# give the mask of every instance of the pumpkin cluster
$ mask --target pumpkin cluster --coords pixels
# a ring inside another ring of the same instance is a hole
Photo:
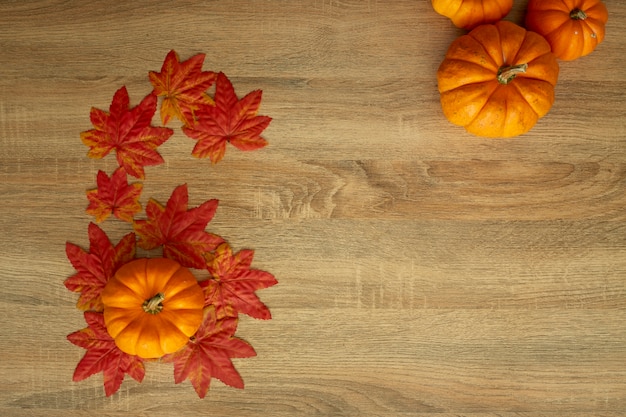
[[[513,0],[431,0],[434,11],[450,19],[455,26],[470,31],[453,41],[437,71],[438,86],[443,113],[450,122],[463,127],[469,132],[477,136],[496,138],[514,137],[528,132],[551,108],[555,99],[555,92],[559,71],[559,60],[570,61],[589,54],[604,40],[608,11],[602,0],[529,0],[526,12],[524,27],[502,19],[509,13],[513,5]]]
[[[182,122],[183,131],[211,132],[212,126],[233,122],[228,113],[234,111],[241,122],[229,132],[218,128],[225,136],[193,137],[212,151],[196,157],[209,156],[214,164],[223,157],[227,142],[243,150],[257,149],[267,143],[259,135],[272,119],[255,115],[261,96],[260,89],[239,100],[225,75],[201,70],[204,55],[200,54],[180,63],[176,52],[172,51],[166,57],[161,73],[149,72],[149,78],[155,89],[132,109],[125,86],[115,93],[109,112],[93,108],[90,117],[94,128],[81,133],[82,142],[89,147],[89,158],[101,158],[112,152],[116,153],[118,165],[110,176],[99,170],[97,177],[97,188],[86,192],[89,202],[86,212],[96,219],[88,226],[89,250],[67,241],[65,254],[77,272],[64,281],[66,288],[79,294],[76,307],[83,312],[88,327],[67,335],[70,342],[87,350],[75,369],[73,380],[79,381],[99,372],[103,372],[105,393],[108,397],[118,391],[126,373],[141,383],[145,373],[144,361],[158,360],[174,364],[175,383],[189,379],[200,398],[207,394],[211,378],[216,378],[233,387],[243,388],[243,381],[230,359],[256,355],[251,345],[234,336],[240,313],[259,319],[271,319],[270,311],[255,294],[257,290],[275,285],[277,281],[271,273],[251,268],[253,250],[241,250],[235,254],[225,239],[206,230],[218,207],[217,199],[208,200],[196,207],[188,208],[188,187],[185,183],[174,189],[165,205],[151,198],[145,206],[145,217],[139,218],[142,206],[139,200],[143,186],[142,182],[128,183],[128,176],[145,179],[144,167],[164,162],[156,149],[173,134],[172,129],[151,125],[161,95],[161,117],[164,125],[174,117]],[[132,231],[114,244],[99,225],[112,215],[128,225]],[[214,97],[209,96],[206,90],[217,80]],[[228,136],[237,129],[236,140]],[[223,115],[212,120],[213,113]],[[141,257],[136,248],[144,249]]]

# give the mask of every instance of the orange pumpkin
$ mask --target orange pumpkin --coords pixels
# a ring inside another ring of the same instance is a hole
[[[120,349],[126,353],[144,358],[157,358],[176,351],[183,347],[197,330],[203,319],[204,295],[194,275],[175,261],[164,258],[147,259],[140,258],[123,265],[108,282],[102,292],[102,300],[104,307],[104,320],[108,332]]]
[[[438,85],[443,113],[450,122],[462,126],[472,134],[487,137],[512,137],[529,131],[541,117],[548,113],[554,101],[554,91],[559,71],[558,63],[545,39],[537,34],[508,21],[501,21],[495,24],[482,25],[453,41],[437,73]]]
[[[552,48],[553,53],[561,60],[572,60],[591,53],[605,38],[605,25],[608,20],[608,12],[606,6],[599,0],[529,0],[526,17],[526,28],[544,36]]]
[[[436,12],[450,19],[455,26],[469,30],[481,24],[498,22],[501,18],[507,15],[512,8],[513,0],[432,0],[431,2],[433,7]]]

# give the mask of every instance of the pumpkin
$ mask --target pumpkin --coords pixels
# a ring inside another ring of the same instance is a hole
[[[605,25],[608,19],[608,12],[606,6],[599,0],[529,0],[525,22],[527,29],[537,32],[546,38],[557,58],[564,60],[573,60],[591,53],[605,38]]]
[[[501,18],[507,15],[512,8],[513,0],[431,0],[432,6],[436,12],[450,19],[455,26],[469,30],[481,24],[498,22]]]
[[[568,61],[590,54],[604,39],[606,23],[610,16],[604,4],[599,0],[529,0],[526,15],[526,28],[538,33],[546,38],[557,58]]]
[[[194,275],[175,261],[164,258],[139,258],[121,266],[107,283],[101,296],[104,307],[104,321],[108,332],[120,349],[126,353],[144,358],[157,358],[169,353],[175,352],[184,346],[199,327],[203,319],[204,294]]]
[[[469,132],[478,136],[491,137],[510,137],[522,134],[530,130],[540,118],[547,114],[554,102],[554,91],[559,71],[558,63],[546,40],[537,34],[508,21],[501,21],[495,24],[482,25],[453,41],[437,71],[438,86],[443,113],[450,122],[464,127]]]

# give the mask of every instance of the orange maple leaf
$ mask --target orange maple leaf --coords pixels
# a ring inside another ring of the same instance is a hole
[[[120,266],[135,258],[136,242],[136,235],[132,233],[127,234],[114,246],[101,228],[93,223],[89,223],[88,232],[90,245],[89,252],[72,243],[66,242],[66,254],[73,267],[77,270],[75,274],[65,280],[64,285],[71,291],[81,293],[77,303],[77,308],[84,310],[104,311],[100,295],[107,282],[115,273]]]
[[[193,125],[195,121],[195,113],[201,105],[214,105],[213,101],[206,91],[215,81],[215,73],[210,71],[201,71],[205,54],[198,54],[181,63],[176,52],[172,49],[167,55],[163,63],[160,73],[149,71],[149,78],[154,88],[153,92],[158,96],[164,96],[161,106],[160,114],[163,125],[167,124],[173,117],[177,118],[185,125]]]
[[[204,230],[213,217],[218,205],[218,200],[209,200],[195,208],[188,209],[188,191],[185,183],[173,191],[165,207],[151,198],[146,206],[147,220],[135,220],[133,227],[139,239],[137,244],[140,248],[148,250],[163,246],[163,256],[175,260],[185,267],[201,269],[206,265],[204,254],[213,250],[224,240],[220,237]]]
[[[208,257],[207,268],[210,274],[209,279],[201,281],[200,285],[205,293],[205,306],[215,305],[217,317],[232,316],[242,313],[258,319],[271,319],[271,313],[265,304],[260,301],[254,291],[276,285],[277,281],[273,275],[264,271],[250,268],[255,252],[251,250],[242,250],[235,254],[227,243],[223,243]]]
[[[87,213],[95,216],[96,222],[101,222],[108,218],[111,214],[120,219],[131,223],[135,214],[141,210],[141,205],[138,200],[143,186],[141,183],[128,184],[127,175],[124,169],[120,167],[114,171],[110,179],[104,171],[99,171],[97,175],[97,188],[92,190],[87,190],[87,197],[90,202],[86,210]]]
[[[108,333],[104,321],[103,314],[94,312],[85,312],[84,317],[89,327],[67,335],[67,339],[73,344],[88,350],[76,366],[72,381],[78,382],[102,371],[106,396],[110,396],[119,390],[126,373],[140,383],[145,375],[145,367],[142,359],[137,356],[133,356],[123,352],[116,346],[115,342]]]
[[[179,383],[185,380],[189,379],[199,397],[204,399],[209,389],[211,378],[217,378],[228,385],[240,389],[244,388],[244,382],[232,363],[231,358],[243,358],[257,356],[251,345],[234,336],[238,322],[237,318],[229,317],[218,320],[213,307],[207,307],[205,315],[205,319],[197,332],[183,348],[175,353],[163,357],[164,362],[173,362],[175,383]]]
[[[172,129],[151,126],[152,118],[156,110],[157,99],[154,94],[150,94],[144,98],[138,106],[129,110],[129,97],[126,88],[122,87],[115,93],[108,113],[100,109],[92,108],[90,115],[91,122],[95,128],[81,133],[81,139],[84,144],[90,147],[88,154],[90,158],[101,159],[115,149],[118,163],[128,174],[141,179],[144,178],[144,166],[163,164],[163,158],[155,149],[166,141],[173,133]]]
[[[196,125],[190,126],[184,126],[183,131],[186,135],[198,141],[191,154],[200,158],[209,157],[213,164],[223,159],[227,141],[242,151],[260,149],[268,144],[260,135],[273,119],[267,116],[257,116],[262,96],[262,90],[255,90],[239,100],[229,79],[221,71],[217,76],[214,106],[203,106],[197,113]]]

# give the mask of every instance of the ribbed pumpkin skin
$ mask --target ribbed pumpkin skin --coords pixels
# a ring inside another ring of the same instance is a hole
[[[509,13],[512,8],[513,0],[431,0],[433,9],[438,13],[450,19],[455,26],[469,30],[479,25],[487,23],[495,23]]]
[[[608,20],[608,10],[602,1],[598,0],[529,0],[525,22],[526,28],[544,36],[552,48],[553,53],[561,60],[573,60],[591,53],[605,39],[605,26]]]
[[[119,348],[126,353],[144,358],[158,358],[166,354],[175,352],[184,346],[199,327],[203,318],[204,295],[194,275],[175,261],[164,258],[140,258],[123,265],[109,281],[102,292],[102,300],[104,307],[104,319],[107,330]],[[146,312],[143,307],[144,303],[159,294],[163,294],[162,311],[153,314]]]
[[[481,25],[466,35],[458,37],[450,46],[444,59],[437,72],[438,85],[443,112],[448,120],[457,125],[464,126],[468,132],[478,136],[489,137],[512,137],[528,132],[542,116],[548,113],[554,102],[554,88],[557,82],[559,70],[558,63],[547,42],[539,35],[507,21],[501,21],[495,24]],[[527,65],[524,73],[519,73],[506,85],[498,82],[498,74],[503,68]]]

